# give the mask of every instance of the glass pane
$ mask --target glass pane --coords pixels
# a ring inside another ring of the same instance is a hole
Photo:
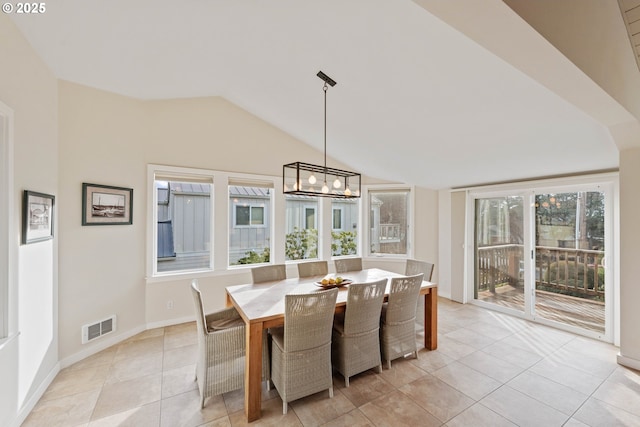
[[[272,191],[267,187],[261,187],[229,185],[229,203],[231,211],[236,213],[235,224],[233,222],[233,216],[230,214],[229,233],[229,265],[268,263],[270,259],[270,252],[271,228],[269,224],[269,215],[271,203]]]
[[[286,225],[285,248],[285,259],[289,260],[310,259],[318,257],[318,232],[315,215],[318,208],[318,201],[316,197],[287,195],[286,198]]]
[[[257,207],[255,206],[251,208],[251,224],[254,225],[264,225],[264,208],[262,207]]]
[[[536,195],[535,204],[536,232],[536,301],[535,308],[537,316],[602,333],[604,332],[605,275],[602,261],[605,255],[604,234],[604,192],[574,192],[572,193],[553,193]]]
[[[508,196],[508,197],[477,199],[475,203],[475,247],[476,251],[475,294],[476,299],[514,309],[524,312],[524,261],[523,198],[519,196]]]
[[[157,213],[157,272],[165,272],[206,269],[210,268],[210,241],[211,231],[210,210],[211,184],[174,181],[156,181],[155,186],[158,198]]]
[[[246,226],[250,224],[249,218],[250,216],[250,207],[248,206],[236,206],[236,225],[242,226]]]
[[[359,204],[357,200],[343,199],[332,199],[333,222],[332,239],[332,256],[339,256],[354,255],[358,253],[358,236]]]
[[[396,192],[369,192],[370,220],[370,253],[395,254],[406,254],[408,246],[407,238],[408,234],[409,191],[400,191]]]

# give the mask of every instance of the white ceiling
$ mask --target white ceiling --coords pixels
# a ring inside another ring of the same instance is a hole
[[[616,168],[619,154],[606,126],[562,94],[553,91],[474,40],[410,0],[326,0],[319,2],[292,0],[180,0],[59,0],[47,3],[46,13],[38,16],[10,16],[58,78],[138,98],[151,99],[214,96],[223,97],[308,144],[323,150],[322,82],[315,74],[321,69],[339,83],[328,91],[328,154],[366,175],[435,189]],[[499,0],[473,0],[501,20],[495,25],[508,23],[509,32],[496,37],[516,43],[521,33],[531,35],[531,28]],[[556,64],[548,56],[568,62],[540,36],[536,48],[547,55],[542,68],[552,74]],[[586,90],[599,96],[603,91],[589,81]],[[586,79],[575,66],[575,79]],[[522,51],[522,55],[538,55],[538,51]]]

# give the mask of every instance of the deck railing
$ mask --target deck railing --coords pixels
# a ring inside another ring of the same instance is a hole
[[[602,262],[604,255],[604,251],[536,246],[536,263],[535,267],[536,289],[547,290],[554,292],[583,297],[600,299],[604,298],[604,267]],[[479,247],[477,253],[477,268],[476,273],[479,290],[489,290],[494,293],[497,286],[508,284],[515,287],[523,285],[524,265],[523,261],[524,253],[524,245],[512,244]]]

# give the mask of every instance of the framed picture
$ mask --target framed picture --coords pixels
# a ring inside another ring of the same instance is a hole
[[[22,226],[22,244],[28,244],[40,241],[48,240],[53,238],[53,221],[55,196],[31,191],[25,190],[23,196],[23,205],[22,209],[23,213]]]
[[[133,189],[95,184],[83,183],[82,194],[82,225],[109,225],[132,224],[132,213]]]

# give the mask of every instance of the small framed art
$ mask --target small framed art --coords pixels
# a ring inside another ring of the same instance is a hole
[[[22,244],[28,244],[41,241],[48,240],[53,238],[53,220],[55,196],[31,191],[25,190],[23,194],[22,219]]]
[[[82,225],[109,225],[132,224],[132,213],[133,189],[95,184],[83,183],[82,192]]]

